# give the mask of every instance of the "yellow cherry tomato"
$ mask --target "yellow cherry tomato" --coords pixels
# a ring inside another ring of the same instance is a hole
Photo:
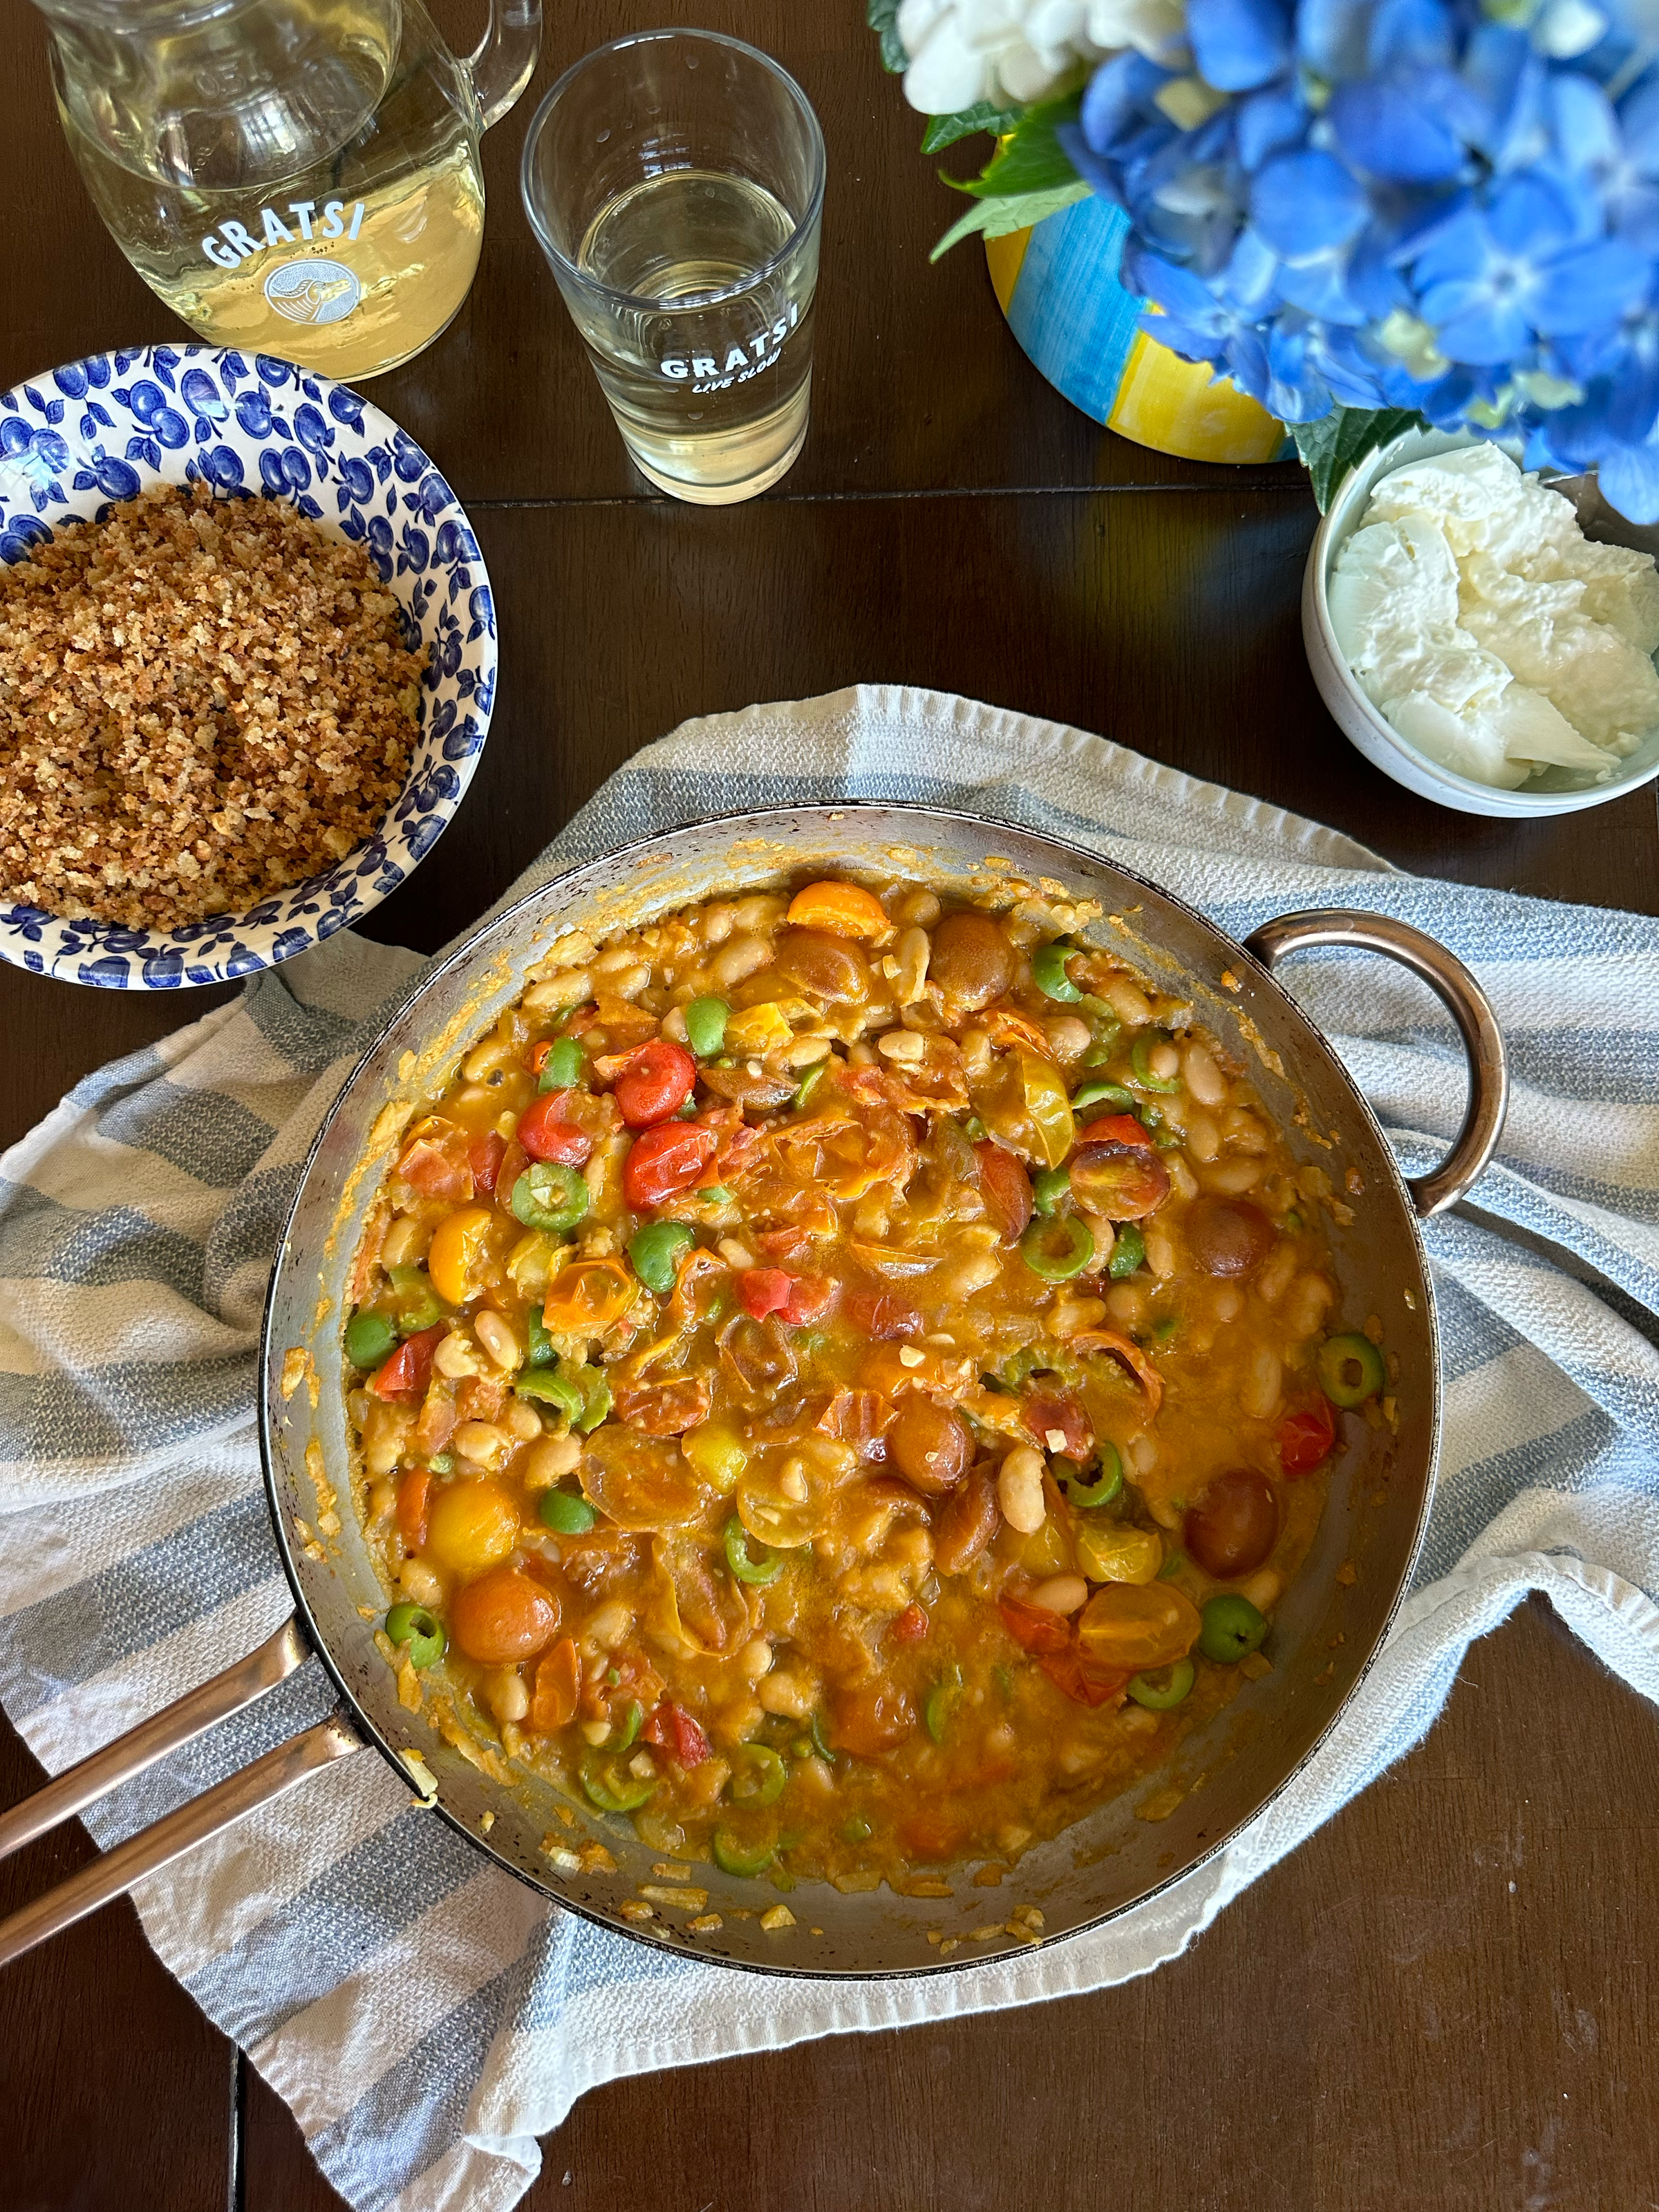
[[[461,1305],[472,1291],[471,1279],[494,1216],[489,1207],[467,1206],[447,1216],[435,1231],[429,1249],[428,1265],[430,1280],[441,1297],[452,1305]]]
[[[1018,1060],[1024,1106],[1046,1167],[1052,1169],[1061,1165],[1076,1143],[1076,1121],[1064,1083],[1054,1064],[1031,1053],[1020,1052]]]
[[[429,1510],[426,1553],[453,1574],[471,1579],[505,1559],[513,1552],[519,1535],[520,1515],[513,1498],[499,1484],[487,1479],[455,1481],[437,1488]]]
[[[1197,1639],[1203,1624],[1196,1607],[1181,1592],[1167,1583],[1112,1583],[1097,1592],[1078,1619],[1078,1641],[1085,1656],[1106,1668],[1140,1671],[1158,1668],[1185,1656]]]
[[[723,1422],[708,1420],[686,1432],[680,1440],[684,1455],[710,1486],[723,1493],[731,1491],[747,1465],[748,1451],[735,1430]]]
[[[1146,1584],[1155,1581],[1164,1560],[1164,1544],[1157,1534],[1125,1524],[1109,1522],[1097,1528],[1092,1525],[1082,1516],[1076,1539],[1078,1566],[1092,1583]]]
[[[892,926],[879,900],[872,892],[858,885],[828,880],[808,884],[795,895],[787,913],[788,925],[869,940],[879,937]]]

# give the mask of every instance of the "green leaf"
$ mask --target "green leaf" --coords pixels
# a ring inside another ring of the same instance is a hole
[[[1022,111],[1000,108],[992,101],[983,100],[970,107],[949,115],[930,117],[921,149],[924,155],[938,152],[975,133],[986,132],[999,137],[1016,126]]]
[[[1046,99],[1025,109],[980,177],[965,182],[947,177],[943,180],[974,197],[988,199],[1059,189],[1078,182],[1078,173],[1056,136],[1060,125],[1075,120],[1080,111],[1082,81],[1079,76]]]
[[[879,35],[883,65],[890,73],[902,73],[908,66],[908,58],[899,38],[896,27],[898,0],[866,0],[866,22]]]
[[[1376,410],[1338,407],[1317,421],[1289,426],[1309,474],[1321,513],[1328,511],[1334,494],[1347,473],[1366,455],[1411,428],[1429,427],[1421,414],[1411,410]]]
[[[1062,209],[1089,197],[1091,187],[1080,179],[1074,179],[1070,185],[1047,190],[976,200],[933,248],[929,259],[935,262],[963,239],[978,233],[993,239],[1035,224]]]

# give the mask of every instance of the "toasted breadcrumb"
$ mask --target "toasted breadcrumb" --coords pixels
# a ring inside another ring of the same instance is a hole
[[[63,917],[161,929],[242,908],[335,865],[379,827],[405,781],[415,740],[422,657],[404,648],[394,596],[376,579],[362,545],[333,539],[289,503],[262,496],[222,500],[203,484],[156,487],[111,507],[101,522],[72,522],[0,574],[0,895]]]

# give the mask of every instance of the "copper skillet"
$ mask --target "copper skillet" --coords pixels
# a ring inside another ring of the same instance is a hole
[[[1434,941],[1394,919],[1332,909],[1291,915],[1264,925],[1242,948],[1176,898],[1082,848],[945,810],[864,804],[735,816],[666,832],[581,867],[521,900],[422,979],[358,1064],[315,1139],[294,1200],[269,1291],[262,1349],[262,1447],[270,1516],[295,1601],[295,1617],[257,1650],[0,1817],[0,1856],[46,1831],[281,1681],[315,1651],[338,1688],[337,1711],[120,1846],[0,1925],[2,1965],[331,1762],[373,1744],[471,1844],[550,1898],[623,1934],[758,1971],[869,1977],[937,1972],[997,1955],[982,1943],[942,1962],[925,1931],[981,1922],[983,1895],[960,1881],[958,1902],[803,1885],[793,1929],[763,1931],[753,1907],[777,1901],[765,1886],[700,1869],[719,1932],[689,1936],[684,1912],[625,1918],[655,1859],[626,1822],[580,1808],[568,1830],[549,1784],[492,1781],[403,1708],[372,1634],[386,1601],[349,1506],[340,1334],[357,1234],[410,1102],[437,1086],[461,1048],[518,995],[525,970],[573,927],[599,937],[693,902],[811,871],[860,870],[977,896],[1025,883],[1103,902],[1106,918],[1088,933],[1179,998],[1248,1064],[1302,1159],[1324,1167],[1353,1217],[1330,1232],[1349,1313],[1381,1316],[1399,1363],[1397,1431],[1352,1423],[1313,1553],[1275,1619],[1272,1671],[1180,1747],[1169,1769],[1027,1854],[998,1902],[1037,1905],[1049,1940],[1102,1924],[1194,1870],[1269,1803],[1307,1762],[1358,1686],[1388,1629],[1416,1559],[1433,1486],[1440,1425],[1437,1321],[1419,1221],[1462,1197],[1492,1157],[1506,1110],[1506,1057],[1490,1007],[1467,969]],[[1470,1057],[1470,1097],[1462,1130],[1441,1168],[1407,1183],[1372,1115],[1328,1042],[1271,976],[1276,961],[1300,947],[1363,947],[1407,964],[1435,990],[1455,1018]],[[543,1851],[550,1833],[562,1849],[602,1840],[615,1869],[563,1872]],[[1172,1785],[1194,1785],[1160,1821],[1136,1818],[1136,1806]]]

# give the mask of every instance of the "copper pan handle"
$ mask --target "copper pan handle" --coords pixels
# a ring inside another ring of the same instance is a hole
[[[1381,915],[1334,908],[1306,910],[1270,920],[1245,940],[1245,947],[1270,973],[1287,953],[1311,947],[1341,947],[1373,951],[1405,965],[1430,986],[1451,1013],[1463,1040],[1469,1063],[1469,1099],[1461,1130],[1444,1161],[1429,1174],[1406,1180],[1419,1215],[1425,1219],[1456,1202],[1479,1178],[1498,1147],[1507,1109],[1509,1081],[1506,1050],[1490,1003],[1469,969],[1436,940],[1405,921]]]
[[[96,1909],[246,1814],[279,1796],[319,1766],[362,1747],[361,1741],[337,1716],[288,1741],[102,1856],[0,1923],[0,1966]],[[221,1721],[252,1705],[303,1665],[308,1649],[292,1618],[255,1650],[68,1771],[0,1817],[0,1858],[49,1831]]]

